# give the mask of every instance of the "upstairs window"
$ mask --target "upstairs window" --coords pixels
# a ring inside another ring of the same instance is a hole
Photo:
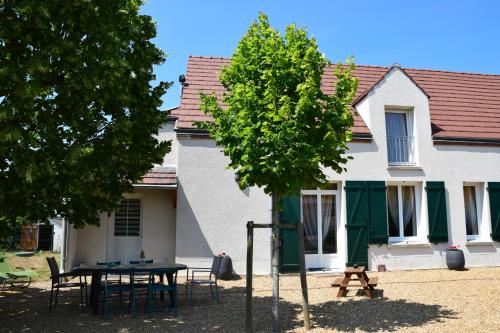
[[[414,165],[414,139],[412,135],[412,128],[409,116],[409,112],[405,111],[391,111],[385,113],[388,159],[389,165]]]

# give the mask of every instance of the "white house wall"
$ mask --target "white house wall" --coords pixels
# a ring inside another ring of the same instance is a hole
[[[271,215],[271,198],[258,188],[252,188],[241,191],[235,180],[234,172],[226,169],[228,160],[212,140],[188,139],[179,139],[178,194],[176,240],[176,261],[191,266],[210,266],[213,255],[224,252],[233,258],[234,268],[237,273],[245,273],[246,245],[246,221],[252,221],[259,223],[269,223]],[[270,272],[270,231],[265,229],[259,229],[255,231],[254,255],[254,270],[256,274],[266,274]]]
[[[176,225],[175,220],[176,216],[175,207],[175,190],[151,190],[138,190],[131,194],[125,194],[124,197],[137,197],[141,199],[141,223],[142,247],[148,260],[152,259],[156,262],[174,262],[175,254],[175,231]],[[100,213],[100,226],[87,226],[77,231],[78,235],[77,249],[75,255],[77,263],[82,262],[89,264],[94,264],[98,261],[104,262],[108,260],[108,224],[108,213]]]
[[[483,182],[500,181],[500,147],[433,145],[428,97],[398,68],[394,68],[368,95],[358,106],[358,112],[368,125],[373,136],[372,143],[349,143],[349,153],[354,159],[348,162],[347,171],[339,175],[328,169],[327,174],[332,181],[338,181],[343,188],[346,180],[367,180],[416,182],[419,186],[420,206],[418,207],[420,216],[419,231],[423,237],[421,243],[408,246],[369,245],[369,267],[374,270],[380,264],[385,264],[388,269],[405,269],[445,267],[445,251],[448,244],[460,245],[464,250],[467,266],[500,265],[500,244],[494,241],[484,245],[467,245],[464,208],[463,187],[464,182]],[[178,198],[176,240],[176,261],[190,265],[209,264],[212,255],[223,251],[230,255],[238,273],[245,273],[246,239],[245,221],[252,220],[258,223],[270,223],[271,199],[259,189],[239,190],[232,171],[225,169],[229,161],[212,141],[179,137]],[[417,168],[388,168],[385,120],[385,110],[394,107],[410,109],[413,115],[413,130],[417,155]],[[446,190],[449,243],[429,244],[427,240],[428,226],[425,181],[444,181]],[[268,273],[270,265],[270,233],[266,230],[257,230],[254,248],[255,273]],[[338,232],[341,237],[346,237],[345,226],[346,221],[345,192],[341,192],[341,221]],[[490,224],[486,187],[484,186],[482,223]],[[339,255],[346,252],[345,248],[339,250]]]
[[[178,151],[178,142],[174,130],[175,124],[172,120],[164,124],[160,129],[156,137],[158,141],[162,142],[163,141],[171,141],[171,151],[164,156],[163,162],[161,166],[166,167],[177,167]]]

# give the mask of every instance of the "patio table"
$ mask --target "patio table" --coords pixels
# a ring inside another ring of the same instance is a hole
[[[186,269],[188,267],[183,264],[155,263],[146,263],[144,264],[134,264],[112,265],[114,266],[106,265],[78,266],[73,269],[74,274],[91,274],[91,287],[89,300],[89,304],[92,308],[93,314],[97,316],[99,308],[98,301],[100,292],[102,276],[107,273],[111,274],[116,271],[120,271],[123,275],[123,271],[128,271],[136,273],[149,273],[155,270],[166,270],[165,274],[169,285],[175,284],[173,276],[177,271]],[[164,278],[163,273],[160,277],[160,281],[163,282]],[[164,298],[163,292],[161,292],[161,299]],[[172,292],[169,292],[169,296],[172,298]]]

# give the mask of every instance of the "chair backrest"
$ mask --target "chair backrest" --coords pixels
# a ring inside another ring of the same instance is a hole
[[[48,257],[46,258],[50,269],[51,274],[51,278],[53,283],[57,283],[59,279],[59,268],[56,260],[55,257]]]
[[[137,265],[135,264],[140,264],[141,262],[141,261],[131,260],[130,259],[130,264]],[[142,261],[142,262],[147,264],[151,264],[153,263],[153,259],[149,259],[151,260],[146,260]]]
[[[97,261],[97,265],[106,265],[111,264],[116,265],[120,265],[121,263],[120,261],[116,261],[104,262]]]
[[[212,265],[210,272],[210,276],[211,275],[213,274],[215,278],[217,278],[222,260],[223,257],[221,256],[214,256],[213,262]]]

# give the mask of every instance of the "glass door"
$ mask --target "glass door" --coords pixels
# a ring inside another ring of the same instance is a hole
[[[304,226],[304,235],[306,262],[306,267],[314,269],[325,269],[327,270],[339,268],[343,265],[338,255],[339,240],[338,233],[338,211],[337,188],[336,184],[332,184],[330,188],[325,190],[302,190],[301,205],[302,219]]]

